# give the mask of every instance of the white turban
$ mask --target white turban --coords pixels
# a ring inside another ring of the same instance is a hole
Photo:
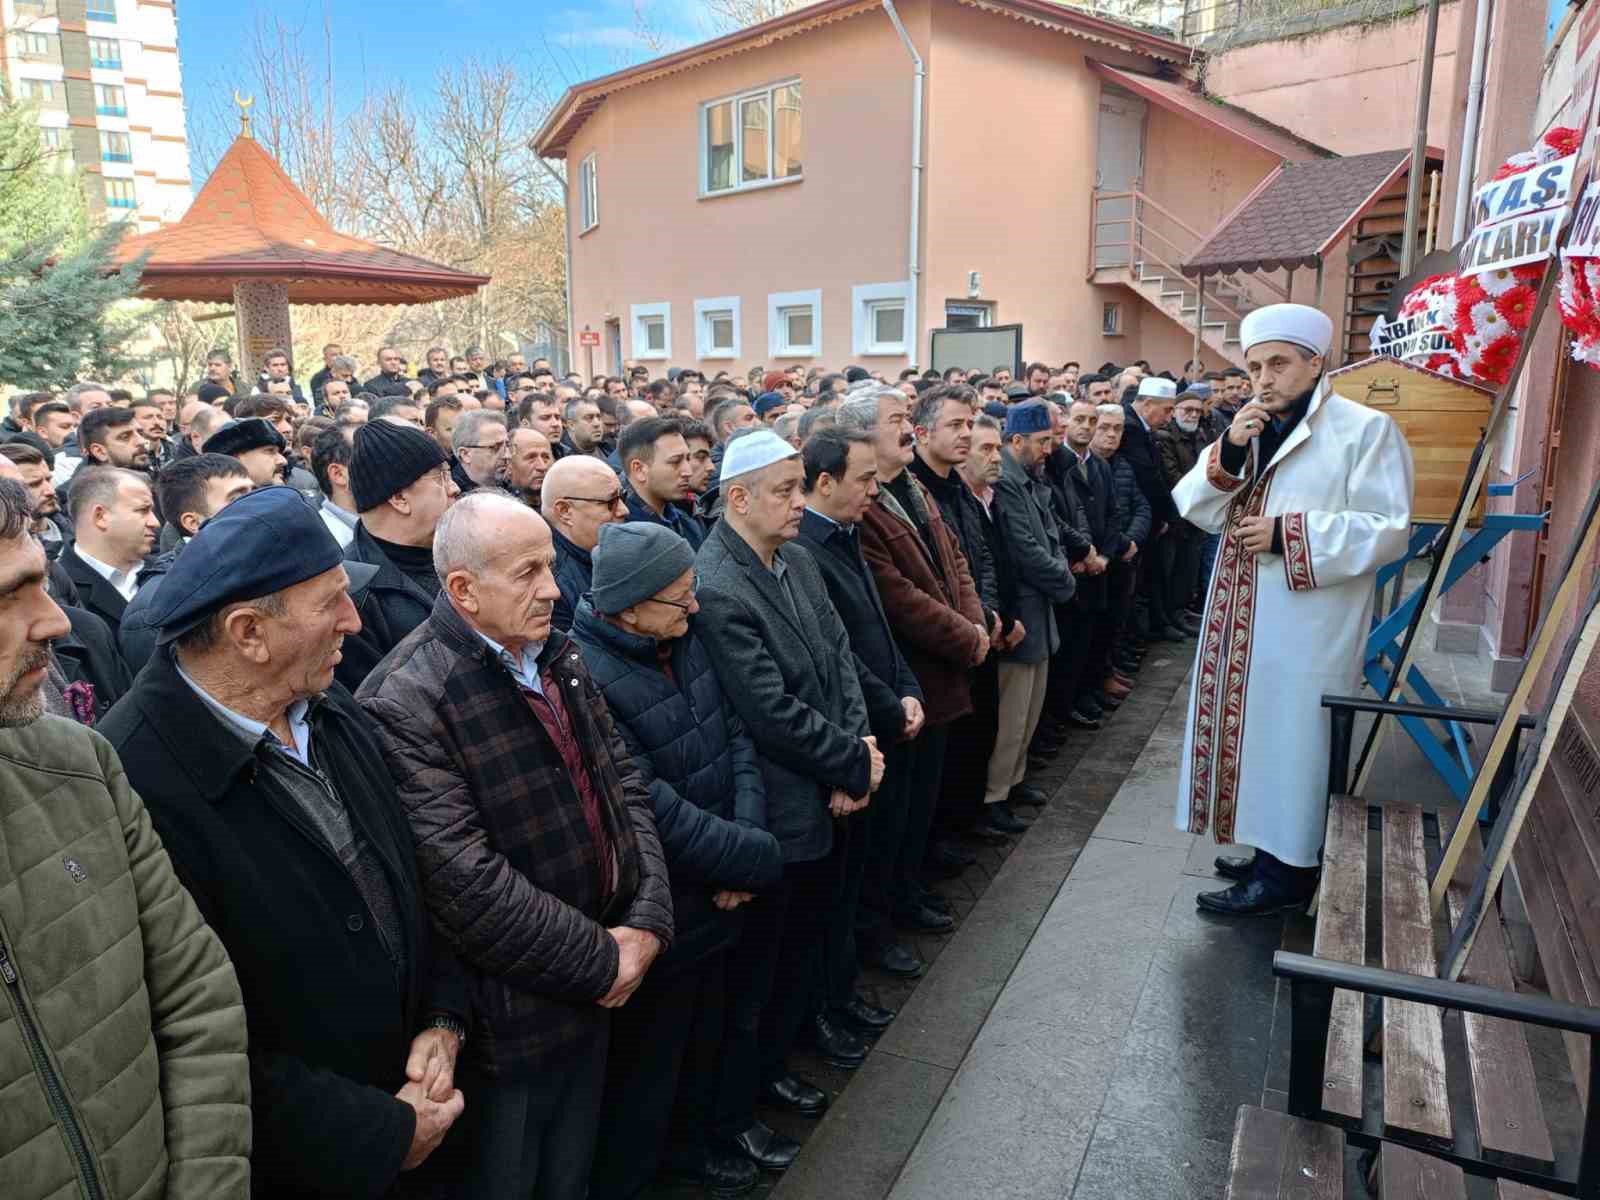
[[[1269,342],[1286,342],[1302,347],[1317,355],[1326,356],[1331,346],[1334,331],[1331,319],[1318,309],[1300,304],[1282,303],[1261,307],[1247,314],[1241,324],[1241,346],[1246,351],[1258,344]]]

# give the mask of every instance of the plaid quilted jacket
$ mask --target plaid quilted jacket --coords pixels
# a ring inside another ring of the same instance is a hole
[[[673,928],[669,881],[647,793],[573,642],[554,631],[538,661],[545,687],[559,688],[573,731],[601,798],[603,819],[616,857],[616,890],[604,896],[600,866],[577,791],[556,748],[509,672],[441,595],[428,620],[399,643],[367,678],[356,697],[373,718],[413,834],[425,900],[435,922],[474,974],[477,1012],[466,1052],[491,1075],[524,1078],[557,1061],[606,1022],[609,1011],[596,1005],[615,979],[619,955],[606,927],[625,925],[647,930],[670,944]]]

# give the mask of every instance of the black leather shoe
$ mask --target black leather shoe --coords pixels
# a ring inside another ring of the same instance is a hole
[[[1266,916],[1304,908],[1310,899],[1309,895],[1292,895],[1270,889],[1258,879],[1236,883],[1223,891],[1199,894],[1196,898],[1197,906],[1204,911],[1227,916]]]
[[[789,1110],[810,1118],[820,1117],[829,1107],[828,1096],[819,1088],[793,1075],[786,1075],[764,1085],[759,1098],[772,1105]]]
[[[1078,709],[1074,709],[1067,722],[1075,728],[1085,730],[1099,730],[1102,726],[1102,722],[1097,718],[1093,717]]]
[[[1032,784],[1022,783],[1011,788],[1007,799],[1012,806],[1021,805],[1036,808],[1042,808],[1048,806],[1050,802],[1050,797],[1044,790]]]
[[[663,1166],[663,1172],[670,1180],[696,1184],[718,1199],[743,1195],[754,1189],[759,1180],[758,1163],[743,1149],[742,1139],[748,1137],[748,1132],[733,1139],[735,1148],[728,1150],[708,1149],[694,1160],[669,1158]]]
[[[893,915],[894,924],[899,928],[912,932],[933,934],[949,932],[955,925],[952,917],[921,904],[898,909]]]
[[[1113,712],[1122,705],[1122,700],[1111,696],[1099,689],[1089,695],[1094,704],[1105,712]]]
[[[921,976],[926,967],[917,955],[900,943],[894,941],[880,951],[869,953],[862,956],[863,965],[881,970],[896,977],[907,979],[913,979]]]
[[[964,837],[983,844],[996,846],[1009,844],[1009,837],[1005,832],[990,823],[985,815],[970,829],[963,833]]]
[[[896,1015],[894,1011],[871,1004],[858,994],[854,994],[847,1004],[838,1010],[838,1014],[846,1024],[869,1034],[879,1033],[892,1023]]]
[[[1151,634],[1154,640],[1169,642],[1181,642],[1189,640],[1189,635],[1175,627],[1169,626]]]
[[[1080,713],[1094,720],[1102,720],[1106,714],[1104,709],[1100,707],[1092,693],[1084,693],[1078,697],[1074,705],[1073,713]]]
[[[819,1014],[811,1019],[808,1031],[809,1044],[818,1057],[829,1064],[846,1069],[853,1069],[860,1066],[867,1054],[867,1046],[857,1037],[827,1014]]]
[[[751,1168],[752,1177],[755,1168],[775,1172],[782,1172],[792,1165],[801,1148],[799,1142],[775,1131],[757,1120],[752,1126],[735,1137],[733,1141],[737,1151]]]
[[[1003,801],[986,806],[985,819],[989,826],[1004,833],[1013,834],[1020,834],[1028,830],[1028,823],[1020,819],[1011,809],[1007,802]]]
[[[1253,872],[1255,860],[1253,855],[1249,856],[1219,856],[1214,861],[1214,870],[1218,876],[1240,882],[1248,880]]]

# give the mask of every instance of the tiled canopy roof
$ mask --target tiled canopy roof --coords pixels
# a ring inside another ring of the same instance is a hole
[[[1181,269],[1188,275],[1313,267],[1368,206],[1404,175],[1410,157],[1409,150],[1393,150],[1343,158],[1285,163],[1193,252]]]
[[[183,218],[174,225],[122,241],[116,255],[120,264],[149,253],[137,293],[144,298],[201,301],[231,301],[233,284],[243,279],[286,281],[291,304],[413,304],[467,295],[490,281],[487,276],[466,273],[335,231],[265,149],[246,135],[233,142]]]

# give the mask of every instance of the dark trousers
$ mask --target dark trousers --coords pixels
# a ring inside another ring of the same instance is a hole
[[[922,743],[920,736],[916,741],[897,743],[885,748],[885,774],[880,788],[863,814],[866,819],[866,837],[857,839],[866,843],[863,876],[855,930],[856,946],[862,956],[875,956],[896,940],[892,920],[896,870],[905,838],[914,759]]]
[[[836,834],[834,849],[826,857],[810,862],[785,864],[783,885],[788,894],[770,1000],[762,1015],[760,1038],[761,1083],[769,1082],[788,1074],[788,1059],[803,1027],[820,1009],[827,981],[826,958],[828,926],[839,903],[843,880],[844,852],[848,839]]]
[[[614,1013],[599,1131],[589,1193],[590,1200],[631,1200],[645,1190],[668,1151],[692,1162],[705,1154],[723,1039],[725,954],[719,951],[704,960],[658,976],[653,970],[626,1004]]]
[[[1147,637],[1164,629],[1171,623],[1166,606],[1166,589],[1164,581],[1162,544],[1168,535],[1164,534],[1159,537],[1152,534],[1150,542],[1142,547],[1137,559],[1139,609],[1142,615],[1140,633]]]
[[[740,939],[726,956],[724,1038],[713,1120],[713,1133],[726,1140],[750,1128],[755,1121],[755,1101],[763,1082],[763,1023],[772,995],[790,892],[782,881],[742,907],[746,922]]]
[[[1287,864],[1259,848],[1255,853],[1253,871],[1255,876],[1272,894],[1308,898],[1314,892],[1318,876],[1318,867],[1304,868]]]
[[[908,802],[908,814],[905,835],[897,856],[891,900],[893,908],[911,908],[917,903],[922,886],[922,868],[940,791],[950,724],[924,727],[915,744]]]
[[[609,1023],[573,1050],[563,1064],[542,1069],[535,1079],[510,1081],[494,1079],[469,1070],[459,1086],[470,1099],[470,1135],[467,1141],[468,1164],[464,1194],[477,1200],[583,1200],[587,1196],[606,1074]]]
[[[1192,603],[1198,582],[1201,553],[1201,538],[1191,530],[1168,530],[1161,543],[1162,569],[1166,612],[1174,616]]]
[[[1055,608],[1060,637],[1060,645],[1051,662],[1045,709],[1055,719],[1064,720],[1073,709],[1085,678],[1095,614],[1070,603]]]
[[[870,852],[869,816],[882,794],[881,786],[866,810],[834,820],[835,855],[840,857],[838,900],[829,914],[825,931],[823,1004],[827,1007],[843,1007],[852,999],[859,970],[856,931],[867,863]]]
[[[1108,586],[1108,602],[1106,614],[1112,629],[1111,643],[1113,647],[1130,642],[1136,632],[1136,624],[1134,618],[1134,602],[1138,580],[1138,561],[1144,552],[1142,546],[1139,555],[1130,563],[1117,563],[1112,566]]]
[[[997,740],[999,715],[999,678],[997,653],[992,652],[971,674],[972,713],[952,723],[949,727],[935,826],[940,836],[949,836],[972,829],[981,814],[987,782],[987,768]]]

